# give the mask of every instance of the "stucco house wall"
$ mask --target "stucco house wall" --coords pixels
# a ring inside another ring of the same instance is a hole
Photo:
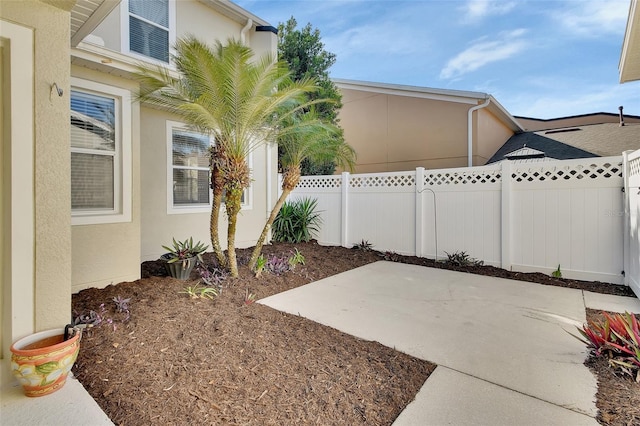
[[[115,88],[123,89],[128,91],[130,107],[130,127],[121,129],[129,134],[130,147],[123,147],[130,150],[131,158],[131,192],[125,191],[125,195],[131,198],[131,219],[123,222],[92,224],[72,224],[72,291],[76,292],[88,287],[102,287],[124,281],[131,281],[140,278],[140,263],[139,259],[141,234],[140,229],[141,214],[140,209],[140,143],[140,104],[131,101],[138,88],[138,84],[132,80],[74,65],[70,68],[73,81],[96,82]]]
[[[468,166],[468,111],[483,102],[489,95],[472,92],[432,89],[345,80],[334,80],[342,94],[343,106],[339,114],[340,124],[344,130],[345,140],[357,151],[356,173],[398,171],[424,167],[428,169],[460,167]],[[473,145],[473,165],[483,165],[504,142],[519,129],[519,125],[492,99],[490,106],[473,113],[472,123]],[[492,109],[502,112],[502,117],[497,116]]]
[[[477,124],[477,128],[473,130],[476,132],[474,139],[473,160],[473,165],[485,165],[495,152],[515,133],[493,114],[485,108],[478,111],[478,112],[477,120],[473,122]]]
[[[132,176],[132,213],[130,221],[106,224],[73,225],[73,292],[89,287],[103,287],[111,283],[134,280],[140,277],[140,262],[155,259],[164,253],[161,245],[170,245],[172,237],[181,240],[191,237],[210,245],[209,223],[210,208],[178,213],[170,207],[171,193],[167,176],[170,172],[170,135],[167,124],[181,121],[165,112],[133,102],[131,110]],[[144,60],[144,56],[128,52],[128,46],[122,44],[122,24],[128,17],[128,1],[122,0],[121,4],[96,28],[80,47],[94,55],[79,54],[72,71],[73,75],[128,90],[134,98],[138,88],[134,80],[135,65]],[[225,6],[224,11],[214,9],[203,1],[172,1],[171,6],[175,12],[175,36],[193,35],[212,44],[217,40],[224,42],[230,38],[241,39],[241,31],[245,28],[244,40],[258,56],[267,52],[276,55],[277,36],[267,29],[256,27],[268,24],[249,13],[239,12],[233,4]],[[266,220],[266,212],[275,200],[277,192],[277,152],[274,147],[263,147],[252,154],[250,164],[253,180],[246,203],[239,217],[236,245],[240,247],[249,246],[255,243]],[[226,245],[226,217],[223,210],[221,216],[220,233]],[[252,26],[244,28],[250,18]],[[267,204],[267,195],[272,200]]]
[[[69,132],[68,92],[69,88],[69,11],[74,2],[60,2],[49,4],[33,0],[25,0],[18,2],[3,2],[0,6],[0,37],[2,48],[2,95],[3,111],[1,148],[2,200],[2,314],[0,318],[2,357],[7,357],[10,342],[35,331],[68,324],[71,293],[71,251],[68,136]],[[51,86],[55,82],[64,92],[63,96],[52,95]],[[12,38],[14,28],[21,33]],[[25,113],[11,115],[19,110]],[[19,65],[10,73],[9,68]]]

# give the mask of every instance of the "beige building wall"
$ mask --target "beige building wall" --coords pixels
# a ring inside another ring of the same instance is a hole
[[[2,40],[3,82],[2,98],[4,112],[2,146],[4,161],[1,169],[4,178],[16,177],[21,169],[32,171],[23,179],[7,182],[5,178],[2,194],[3,221],[2,228],[3,249],[2,298],[2,356],[6,356],[11,342],[35,331],[63,326],[69,322],[71,307],[71,265],[69,123],[69,10],[74,2],[60,1],[53,5],[33,0],[24,0],[19,2],[3,2],[0,6],[0,32]],[[12,28],[20,28],[28,37],[6,38]],[[6,71],[16,61],[31,65],[17,69],[11,76]],[[50,89],[54,82],[65,92],[60,98]],[[25,112],[17,116],[6,110],[14,108]],[[17,205],[32,206],[22,211],[15,210]],[[11,91],[8,103],[6,88]],[[25,41],[32,36],[32,43]]]
[[[140,278],[140,240],[141,236],[140,225],[140,125],[140,107],[138,103],[131,102],[131,125],[129,129],[131,146],[131,220],[123,223],[109,223],[72,226],[72,249],[73,257],[72,290],[76,292],[87,287],[102,287],[124,281],[131,281]],[[131,80],[73,65],[71,69],[71,76],[128,90],[133,95],[138,89],[137,84]]]
[[[356,151],[358,156],[355,172],[360,173],[410,170],[420,166],[429,169],[459,167],[467,166],[467,124],[468,110],[477,104],[473,101],[461,102],[378,93],[348,89],[341,89],[343,96],[343,107],[339,114],[340,124],[344,130],[345,139]],[[474,133],[475,163],[484,164],[482,160],[491,149],[497,149],[513,133],[488,112],[480,115],[480,124],[474,117],[474,126],[482,132],[481,140],[477,140],[477,132]]]
[[[165,251],[161,245],[171,245],[172,238],[183,240],[191,237],[208,245],[211,251],[211,243],[209,230],[210,216],[209,207],[198,213],[168,213],[171,193],[167,183],[167,176],[169,172],[168,157],[168,141],[167,122],[180,122],[179,118],[158,110],[142,106],[141,111],[142,131],[141,152],[142,224],[142,261],[158,259]],[[250,161],[253,182],[249,191],[248,204],[241,212],[238,219],[236,242],[237,247],[248,247],[255,244],[266,221],[267,215],[267,194],[271,194],[271,199],[276,196],[277,171],[275,166],[277,162],[277,152],[270,146],[266,145],[257,149],[252,155]],[[226,248],[227,222],[224,206],[220,216],[220,228],[221,244]],[[271,189],[267,191],[267,181]]]
[[[473,166],[485,165],[487,162],[497,151],[514,133],[513,131],[506,126],[498,118],[485,108],[478,111],[474,121],[476,128],[474,129]]]

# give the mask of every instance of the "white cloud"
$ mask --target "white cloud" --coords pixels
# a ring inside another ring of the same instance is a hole
[[[612,33],[623,33],[624,31],[629,9],[629,0],[601,0],[599,1],[585,1],[567,2],[568,7],[560,12],[553,15],[562,28],[580,36],[597,36],[601,34]]]
[[[516,2],[511,1],[481,0],[468,0],[461,8],[464,14],[463,20],[466,22],[474,22],[491,15],[503,15],[508,13],[516,6]]]
[[[474,71],[490,63],[507,59],[521,52],[525,48],[526,43],[522,38],[526,31],[523,29],[518,29],[512,31],[500,33],[498,39],[493,41],[487,41],[485,37],[475,42],[469,47],[448,61],[447,65],[442,70],[440,74],[440,78],[447,79],[455,78],[467,73]]]

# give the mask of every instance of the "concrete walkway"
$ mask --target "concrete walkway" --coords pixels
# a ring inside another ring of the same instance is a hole
[[[259,302],[279,310],[299,315],[367,340],[374,340],[416,357],[434,362],[439,366],[425,383],[413,402],[397,418],[395,425],[597,425],[595,403],[596,379],[583,364],[586,354],[586,347],[568,334],[585,321],[585,306],[600,309],[640,312],[640,299],[608,296],[575,290],[390,262],[378,262],[263,299]]]

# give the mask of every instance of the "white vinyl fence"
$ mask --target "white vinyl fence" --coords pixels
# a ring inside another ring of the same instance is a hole
[[[303,177],[291,195],[292,199],[307,197],[316,198],[324,221],[317,239],[322,244],[350,247],[364,239],[372,243],[375,249],[432,258],[446,258],[446,253],[463,251],[487,264],[525,272],[534,271],[550,273],[560,266],[564,277],[638,285],[640,244],[638,234],[640,170],[640,151],[627,156],[630,177],[629,190],[623,192],[623,157],[603,157],[575,160],[523,163],[502,162],[496,165],[468,168],[433,170],[418,169],[404,172]],[[627,196],[633,208],[629,208],[630,215],[625,215],[625,200]]]
[[[625,283],[630,286],[638,297],[640,297],[640,188],[640,150],[630,153],[623,154],[623,159],[625,179],[625,193],[628,221],[626,221],[625,238],[626,238],[624,246],[628,248],[625,252]]]

